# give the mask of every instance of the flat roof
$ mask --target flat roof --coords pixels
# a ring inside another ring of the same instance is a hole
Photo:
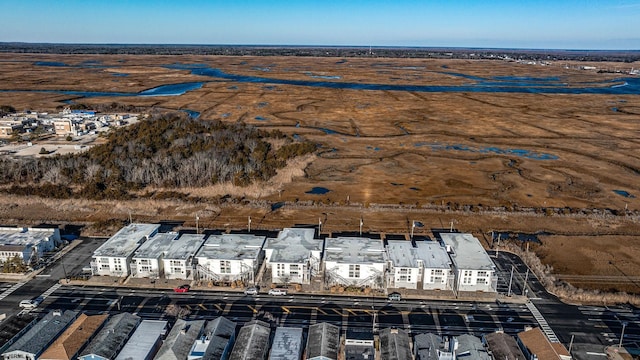
[[[117,353],[124,345],[127,341],[129,337],[141,320],[141,318],[130,313],[121,313],[112,316],[105,325],[82,352],[82,356],[94,354],[109,359],[114,358]]]
[[[224,234],[220,235],[210,235],[196,254],[196,257],[210,259],[234,260],[253,259],[257,259],[260,252],[265,242],[266,237],[247,234]]]
[[[485,250],[481,245],[479,240],[471,234],[465,233],[440,233],[440,236],[446,246],[449,246],[453,252],[451,256],[452,259],[458,269],[483,270],[494,270],[494,264]]]
[[[182,234],[180,237],[172,241],[164,257],[166,259],[182,260],[186,260],[193,257],[205,240],[206,235],[202,234]]]
[[[325,241],[325,261],[334,261],[338,263],[359,264],[384,263],[387,261],[387,257],[382,240],[359,237],[339,237],[335,238],[327,238]]]
[[[302,353],[303,328],[285,327],[277,327],[275,333],[275,335],[273,340],[269,359],[278,360],[300,360]]]
[[[34,245],[44,241],[48,241],[50,237],[55,236],[59,231],[58,229],[48,228],[30,228],[8,227],[0,227],[0,245],[19,246],[23,247],[29,245]]]
[[[93,257],[128,257],[137,249],[139,245],[145,241],[160,228],[160,224],[129,224],[118,231],[115,235],[110,238],[95,251]]]
[[[323,245],[323,239],[314,239],[315,229],[309,228],[285,228],[280,231],[277,238],[268,238],[266,248],[274,251],[270,258],[270,262],[283,263],[303,263],[309,258],[310,252],[315,251],[321,252]]]
[[[141,359],[146,359],[157,343],[163,332],[164,333],[167,326],[167,321],[157,320],[143,320],[129,339],[116,358],[116,360]]]
[[[142,244],[134,253],[133,258],[140,259],[158,259],[162,254],[167,252],[171,246],[171,243],[178,237],[178,233],[158,233]]]
[[[417,268],[419,259],[423,264],[426,269],[449,269],[451,262],[445,248],[435,241],[422,241],[416,242],[414,247],[411,241],[399,240],[390,240],[386,242],[389,259],[395,267],[408,268]]]

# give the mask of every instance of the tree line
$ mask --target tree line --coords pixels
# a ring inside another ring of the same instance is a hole
[[[222,182],[230,182],[239,186],[245,186],[253,182],[267,180],[276,174],[276,170],[285,166],[287,160],[315,151],[317,145],[307,142],[295,141],[278,130],[268,132],[243,123],[230,123],[192,119],[182,114],[172,113],[154,115],[150,119],[111,132],[105,144],[95,146],[84,153],[35,158],[0,158],[0,184],[11,185],[4,191],[24,195],[37,195],[49,197],[67,197],[76,196],[94,199],[119,199],[132,197],[132,192],[149,187],[179,188],[207,186]],[[276,149],[269,139],[284,139],[285,144]]]

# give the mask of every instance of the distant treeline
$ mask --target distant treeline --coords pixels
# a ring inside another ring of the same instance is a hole
[[[277,130],[269,132],[241,123],[195,120],[181,114],[165,114],[110,132],[107,143],[96,146],[81,154],[34,158],[0,158],[0,184],[13,186],[4,191],[16,194],[63,198],[75,196],[96,199],[120,199],[132,197],[132,192],[142,190],[148,186],[170,188],[199,187],[211,185],[221,182],[231,182],[242,187],[256,181],[267,180],[276,174],[276,170],[285,166],[287,160],[315,151],[316,144],[295,141]],[[270,139],[279,139],[278,143],[285,143],[276,149],[271,144]]]
[[[572,60],[577,61],[599,61],[632,62],[640,60],[640,50],[569,50],[547,49],[508,49],[474,48],[416,47],[382,47],[302,46],[271,46],[207,45],[144,45],[122,44],[50,44],[28,43],[0,43],[0,52],[9,53],[77,54],[122,54],[145,55],[216,55],[239,56],[298,56],[321,57],[362,57],[411,58],[466,59],[498,59],[506,57],[521,60],[544,61]]]

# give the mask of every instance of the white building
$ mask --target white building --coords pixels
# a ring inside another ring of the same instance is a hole
[[[173,240],[162,258],[162,267],[164,270],[164,275],[166,279],[176,279],[191,280],[194,276],[194,262],[195,254],[205,241],[205,235],[201,234],[183,234],[178,238]]]
[[[196,272],[198,278],[213,281],[221,281],[228,282],[240,280],[246,283],[254,283],[257,274],[264,258],[263,248],[266,237],[247,234],[224,234],[209,236],[195,256],[197,263]]]
[[[265,247],[265,252],[267,263],[271,268],[272,283],[290,283],[309,284],[311,277],[319,272],[323,247],[323,240],[319,239],[314,239],[315,229],[309,228],[286,228],[279,232],[278,238],[269,238]]]
[[[451,262],[446,250],[440,243],[431,241],[420,241],[413,244],[409,241],[397,240],[389,240],[387,243],[387,250],[389,257],[389,275],[388,286],[391,288],[399,288],[433,290],[448,290],[452,289],[454,282],[454,274],[451,268]]]
[[[456,275],[454,291],[477,291],[496,292],[497,279],[495,276],[495,266],[478,239],[471,234],[463,233],[440,233],[440,236],[444,243],[452,261]]]
[[[377,288],[383,288],[385,284],[385,272],[387,265],[387,255],[384,248],[382,240],[357,237],[339,237],[335,238],[326,238],[325,243],[324,259],[325,277],[327,285],[338,285]]]
[[[52,251],[61,243],[61,239],[59,229],[53,228],[28,228],[6,227],[0,227],[0,262],[4,262],[17,256],[22,259],[25,264],[37,261],[47,252]]]
[[[129,224],[120,230],[97,249],[94,252],[91,263],[93,275],[97,275],[116,276],[121,277],[129,275],[130,263],[132,257],[137,248],[151,237],[157,233],[160,225],[156,224]]]
[[[155,279],[160,278],[160,275],[164,273],[162,258],[163,256],[171,246],[171,243],[178,237],[178,233],[158,233],[149,238],[146,242],[138,247],[130,261],[130,273],[132,277],[141,278],[150,278]]]

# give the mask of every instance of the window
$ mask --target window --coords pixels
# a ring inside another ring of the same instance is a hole
[[[140,271],[143,272],[149,272],[151,269],[151,267],[147,265],[144,265],[140,267]]]
[[[122,265],[118,264],[115,264],[114,269],[114,271],[122,271]]]
[[[299,269],[299,265],[297,264],[290,264],[289,268],[293,271],[293,270],[297,270]]]
[[[360,276],[360,265],[349,265],[349,277],[352,278],[359,278]]]
[[[224,261],[220,261],[220,273],[224,274],[228,274],[231,273],[231,265],[230,261],[226,260],[222,260]]]
[[[488,276],[488,272],[486,271],[478,271],[477,274],[478,277],[486,277]]]
[[[182,261],[178,260],[170,260],[169,262],[170,266],[182,266]]]
[[[171,273],[182,273],[184,272],[182,267],[171,267],[170,269]]]
[[[119,258],[115,258],[114,261],[115,264],[121,264],[121,259]]]
[[[488,283],[486,278],[478,278],[477,280],[477,284],[479,284],[484,285]]]
[[[102,263],[100,268],[102,269],[100,270],[109,270],[110,268],[109,264],[108,263],[104,264],[106,263]]]
[[[109,258],[102,257],[104,258],[100,258],[100,262],[103,263],[109,263]]]
[[[398,280],[401,281],[407,282],[411,282],[411,276],[409,275],[400,275]]]
[[[442,269],[433,269],[432,271],[432,275],[443,275],[444,273]]]

